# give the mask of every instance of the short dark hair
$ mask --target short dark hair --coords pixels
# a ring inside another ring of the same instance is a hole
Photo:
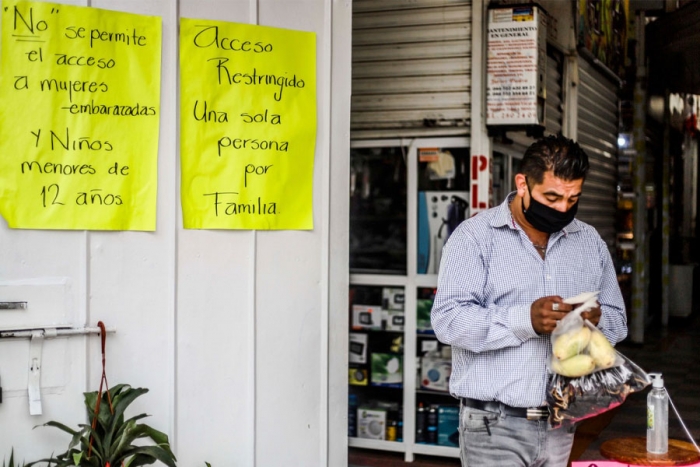
[[[561,135],[550,135],[535,142],[527,149],[521,162],[519,172],[525,175],[529,185],[539,184],[543,182],[545,172],[552,171],[554,176],[567,181],[585,179],[589,169],[588,157],[582,148],[574,141]]]

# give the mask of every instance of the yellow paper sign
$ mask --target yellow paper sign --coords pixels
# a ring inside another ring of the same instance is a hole
[[[316,51],[315,34],[269,27],[206,20],[182,19],[180,47],[181,81],[181,196],[185,228],[217,229],[313,229],[312,190],[316,127]]]
[[[161,18],[89,8],[39,2],[3,1],[0,67],[0,212],[10,227],[40,229],[155,230],[156,175],[159,126]]]

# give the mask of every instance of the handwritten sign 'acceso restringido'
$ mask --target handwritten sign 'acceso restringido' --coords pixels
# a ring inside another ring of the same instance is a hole
[[[156,179],[159,121],[161,31],[161,18],[89,8],[40,2],[3,1],[0,76],[0,211],[12,228],[116,230],[155,230]]]
[[[185,228],[217,229],[313,229],[312,184],[316,129],[316,99],[315,34],[261,26],[182,18],[180,47],[181,81],[181,130],[182,208]]]

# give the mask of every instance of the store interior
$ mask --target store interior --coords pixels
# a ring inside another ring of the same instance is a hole
[[[459,222],[470,217],[470,142],[468,137],[446,137],[420,140],[384,139],[353,141],[351,155],[350,206],[350,283],[348,317],[349,340],[349,463],[352,467],[403,466],[435,467],[460,465],[457,434],[458,402],[449,394],[450,348],[437,341],[430,326],[430,310],[436,287],[441,248]],[[628,63],[619,93],[620,105],[616,179],[615,238],[611,251],[629,314],[635,302],[633,275],[641,273],[634,256],[640,230],[647,239],[648,254],[643,298],[645,305],[642,339],[630,337],[618,345],[618,350],[646,370],[665,374],[668,390],[693,439],[700,438],[700,277],[698,207],[698,97],[700,93],[700,57],[697,47],[700,6],[691,2],[630,2],[632,10],[645,18],[648,105],[644,108],[645,178],[640,184],[635,171],[635,85],[639,68],[634,56]],[[631,395],[622,406],[580,423],[570,460],[603,460],[599,447],[605,440],[625,436],[644,436],[646,392]],[[511,190],[512,178],[517,171],[522,146],[506,144],[519,137],[507,134],[493,143],[491,205],[498,205]],[[674,413],[670,413],[670,437],[689,439]],[[646,200],[641,219],[635,212],[635,190],[642,186]],[[402,443],[411,444],[411,456],[408,460]]]

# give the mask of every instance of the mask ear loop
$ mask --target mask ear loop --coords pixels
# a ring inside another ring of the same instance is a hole
[[[532,201],[532,195],[527,176],[525,176],[526,184],[526,188],[529,195],[531,199],[531,203]],[[521,205],[523,213],[525,213],[528,211],[527,210],[524,205],[524,197],[525,196],[521,197]]]

